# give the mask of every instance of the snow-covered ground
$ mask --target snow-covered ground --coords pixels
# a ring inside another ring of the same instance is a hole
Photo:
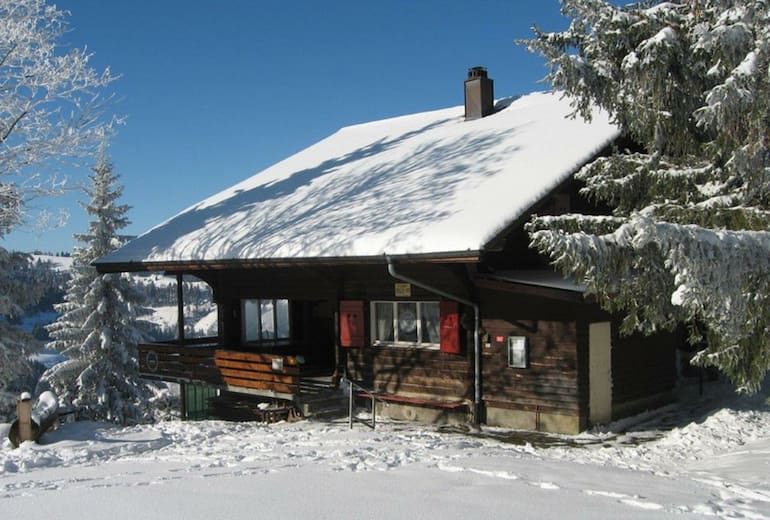
[[[194,332],[197,336],[215,336],[217,332],[217,322],[218,316],[215,304],[205,306],[188,306],[185,311],[185,317],[186,323],[192,323]],[[153,314],[145,318],[163,329],[175,331],[177,326],[178,316],[178,308],[175,304],[166,306],[157,306],[152,308]]]
[[[66,271],[72,268],[73,261],[73,257],[64,257],[60,256],[48,255],[33,254],[32,257],[34,261],[39,262],[43,262],[52,264],[53,269],[57,271]]]
[[[380,423],[374,432],[359,424],[349,431],[346,421],[263,424],[212,421],[159,423],[154,425],[125,428],[95,423],[68,423],[44,436],[41,444],[26,443],[14,451],[7,442],[0,449],[0,509],[7,518],[73,519],[107,517],[111,520],[167,518],[463,518],[770,518],[770,407],[766,395],[751,398],[717,395],[713,384],[707,395],[684,406],[670,406],[647,415],[578,436],[556,436],[491,429],[441,428],[396,422]]]

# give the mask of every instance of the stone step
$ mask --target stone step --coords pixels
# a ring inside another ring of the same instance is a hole
[[[339,416],[347,413],[348,407],[348,398],[344,393],[337,389],[329,390],[311,395],[303,394],[297,400],[297,405],[301,414],[305,417],[324,417]]]

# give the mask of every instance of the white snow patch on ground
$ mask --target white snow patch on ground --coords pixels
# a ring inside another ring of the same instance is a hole
[[[214,307],[194,324],[194,329],[197,334],[205,336],[210,335],[216,335],[218,324],[218,311],[216,307]]]
[[[178,318],[178,307],[175,305],[168,305],[164,306],[152,307],[152,315],[148,316],[148,320],[160,326],[168,328],[175,327],[177,326]]]
[[[209,306],[187,306],[185,309],[185,324],[192,324],[194,332],[198,336],[207,336],[216,335],[218,322],[218,312],[215,305]],[[146,319],[164,329],[175,330],[178,322],[178,308],[175,304],[166,306],[152,307],[152,314],[144,319]]]
[[[71,269],[73,262],[73,257],[65,257],[49,255],[39,255],[33,254],[32,257],[34,261],[39,262],[43,262],[52,264],[53,269],[57,271],[67,271]]]
[[[684,406],[671,406],[642,417],[632,428],[627,421],[577,436],[552,436],[492,429],[439,428],[394,422],[380,422],[375,432],[358,425],[351,431],[345,421],[265,424],[212,421],[172,422],[125,428],[96,423],[69,423],[43,437],[41,444],[26,443],[14,451],[6,441],[0,450],[0,509],[7,517],[77,519],[109,515],[111,520],[169,518],[510,518],[770,518],[770,405],[762,398],[729,398],[721,402],[708,395]]]

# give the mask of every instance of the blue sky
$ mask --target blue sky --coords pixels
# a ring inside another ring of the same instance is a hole
[[[546,73],[543,60],[513,42],[530,36],[533,23],[549,31],[566,27],[568,20],[560,16],[558,0],[505,0],[293,1],[230,0],[214,2],[171,0],[149,1],[62,0],[55,4],[71,13],[66,45],[88,48],[93,54],[93,65],[100,70],[108,66],[121,77],[112,87],[118,99],[114,111],[127,117],[108,150],[125,189],[123,201],[131,206],[129,234],[139,234],[195,203],[304,148],[346,125],[463,104],[463,81],[469,66],[487,66],[498,97],[546,89],[539,81]],[[76,202],[84,197],[76,191],[66,196],[35,202],[38,207],[70,209],[69,224],[57,230],[19,229],[0,242],[5,249],[59,251],[73,249],[73,233],[85,231],[88,219]],[[72,180],[83,180],[87,170],[69,172]]]

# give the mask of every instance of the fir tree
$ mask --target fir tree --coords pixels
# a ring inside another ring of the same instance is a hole
[[[58,394],[64,404],[71,404],[81,409],[81,417],[125,423],[139,422],[147,419],[149,393],[146,385],[137,375],[136,345],[143,339],[143,333],[137,325],[137,318],[147,312],[141,305],[141,293],[131,286],[129,279],[119,274],[99,274],[90,262],[118,248],[126,239],[117,232],[129,224],[127,217],[128,206],[117,203],[123,191],[110,163],[102,154],[90,177],[91,185],[84,189],[91,202],[81,205],[92,218],[87,233],[75,235],[76,240],[85,245],[74,249],[72,272],[64,302],[54,307],[62,315],[48,328],[53,341],[49,344],[69,359],[46,372],[43,377]]]
[[[688,0],[638,3],[620,7],[601,0],[563,0],[563,13],[573,19],[567,31],[548,33],[535,29],[535,39],[523,43],[544,56],[551,68],[546,80],[572,97],[575,114],[588,118],[595,104],[607,111],[637,149],[620,149],[585,166],[577,175],[585,183],[584,194],[615,209],[611,218],[576,215],[534,218],[529,227],[533,245],[549,256],[564,272],[578,276],[606,309],[624,312],[623,331],[651,332],[689,322],[692,342],[702,346],[693,361],[719,368],[742,391],[755,392],[770,366],[770,212],[770,3],[766,0]]]

